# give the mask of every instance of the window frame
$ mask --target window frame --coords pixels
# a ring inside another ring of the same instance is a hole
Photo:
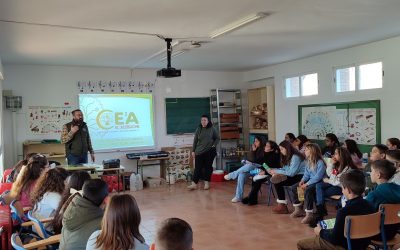
[[[283,94],[284,98],[289,99],[294,99],[307,98],[320,95],[319,94],[319,76],[318,72],[314,71],[309,71],[311,72],[305,72],[300,74],[285,76],[283,78]],[[313,75],[311,74],[316,74],[317,76],[317,94],[307,95],[302,95],[303,85],[302,77],[308,75]],[[291,78],[298,78],[299,82],[299,91],[298,96],[294,96],[290,97],[289,98],[286,94],[287,85],[286,87],[286,80]]]
[[[372,60],[374,61],[370,61],[361,63],[356,63],[344,65],[337,66],[333,67],[333,85],[334,93],[337,95],[342,95],[358,93],[358,92],[373,91],[382,90],[384,87],[384,67],[383,60]],[[376,63],[381,63],[382,65],[382,69],[381,73],[382,79],[382,87],[373,88],[365,89],[360,89],[360,66],[365,65],[371,64],[375,64]],[[355,90],[337,92],[337,80],[336,76],[337,70],[350,68],[352,67],[356,68],[355,69]]]

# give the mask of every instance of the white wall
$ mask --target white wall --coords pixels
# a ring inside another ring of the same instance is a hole
[[[275,81],[276,126],[277,141],[283,140],[285,133],[290,131],[298,134],[298,128],[297,109],[298,105],[309,104],[353,101],[381,99],[381,117],[382,139],[384,144],[386,138],[391,137],[400,137],[399,127],[400,119],[398,107],[400,88],[399,80],[400,78],[399,61],[400,57],[400,37],[397,37],[381,41],[358,46],[294,61],[271,66],[255,70],[244,72],[243,76],[245,82],[274,77]],[[383,81],[383,89],[368,90],[347,94],[335,94],[334,77],[333,67],[362,63],[374,62],[382,60],[385,73]],[[316,96],[293,99],[288,99],[284,98],[283,82],[285,77],[309,72],[317,72],[319,80],[319,94]]]
[[[170,146],[174,146],[174,137],[166,135],[166,127],[164,99],[167,97],[207,97],[210,93],[210,89],[215,88],[239,88],[242,84],[241,73],[223,72],[191,71],[182,71],[182,77],[166,79],[156,78],[156,70],[137,69],[133,71],[133,79],[131,76],[131,69],[88,67],[50,66],[34,65],[4,65],[4,69],[8,77],[4,80],[4,89],[12,90],[13,95],[22,96],[23,102],[23,108],[18,114],[17,123],[19,156],[22,156],[22,141],[29,139],[43,139],[43,136],[36,138],[28,134],[26,111],[26,106],[36,106],[40,105],[49,106],[63,106],[65,102],[69,102],[73,106],[78,106],[78,90],[76,86],[77,81],[88,80],[102,80],[125,81],[131,80],[138,81],[156,81],[154,95],[156,139],[156,147]],[[101,163],[102,159],[115,158],[121,158],[123,164],[129,168],[133,168],[133,162],[126,159],[124,152],[115,152],[111,153],[98,153],[96,157],[96,162]],[[12,134],[11,111],[4,111],[3,119],[5,122],[5,141],[12,142]],[[5,166],[11,166],[13,150],[11,143],[5,144]],[[45,139],[59,139],[60,135],[54,135]]]

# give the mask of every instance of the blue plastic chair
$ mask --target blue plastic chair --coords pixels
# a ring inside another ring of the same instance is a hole
[[[13,233],[11,237],[11,243],[12,247],[16,250],[25,250],[25,247],[24,249],[23,244],[21,240],[19,235],[17,233]]]
[[[53,235],[51,232],[47,231],[45,227],[41,221],[36,218],[32,215],[32,211],[29,211],[27,215],[28,219],[32,221],[33,222],[33,226],[35,230],[39,237],[43,238],[41,239],[46,239]]]
[[[12,220],[18,224],[19,224],[23,223],[23,219],[19,216],[17,208],[15,206],[15,202],[16,204],[17,200],[13,200],[10,204],[11,214]]]

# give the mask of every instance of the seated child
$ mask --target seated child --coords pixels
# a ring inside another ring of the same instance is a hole
[[[94,179],[92,180],[88,180],[84,183],[82,196],[78,193],[75,194],[65,211],[63,215],[62,224],[63,225],[61,233],[60,245],[60,249],[67,250],[76,250],[80,249],[82,250],[86,249],[87,242],[91,234],[95,231],[101,229],[101,222],[103,215],[103,210],[102,208],[108,195],[108,186],[102,179]]]
[[[373,161],[384,159],[386,158],[386,152],[388,149],[388,147],[386,145],[382,144],[375,144],[372,149],[370,153],[369,162],[365,167],[364,170],[367,174],[371,171],[371,165]],[[368,177],[367,182],[367,189],[370,190],[374,189],[375,187],[375,186]]]
[[[387,182],[392,183],[394,183],[398,185],[400,185],[400,150],[398,149],[396,150],[388,150],[386,153],[386,159],[394,164],[396,168],[396,172],[392,178]]]
[[[380,204],[400,204],[400,186],[394,183],[389,183],[388,180],[392,178],[392,177],[396,171],[394,164],[387,160],[378,160],[373,162],[371,166],[371,179],[372,183],[376,183],[378,185],[376,189],[372,191],[365,198],[374,208],[377,212]],[[396,225],[385,226],[386,238],[389,240],[393,238],[396,234],[399,225],[395,224]]]
[[[193,250],[193,232],[191,226],[185,221],[181,219],[177,218],[170,218],[163,221],[159,229],[158,229],[155,241],[150,248],[152,250]]]
[[[349,215],[364,215],[374,213],[374,209],[370,203],[362,198],[362,195],[365,189],[366,182],[365,181],[365,177],[362,171],[358,170],[351,170],[341,175],[340,179],[342,186],[343,195],[348,199],[346,206],[338,210],[334,227],[333,229],[321,229],[320,225],[314,228],[316,236],[311,238],[300,240],[297,244],[297,248],[301,250],[310,249],[347,249],[347,241],[344,234],[345,217]],[[368,238],[358,239],[351,240],[351,242],[353,249],[366,249],[370,242],[371,241]]]

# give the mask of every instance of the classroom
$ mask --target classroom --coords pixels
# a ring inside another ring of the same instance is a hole
[[[241,173],[232,174],[253,159],[254,140],[275,141],[281,159],[278,165],[282,166],[282,148],[288,132],[297,136],[304,134],[323,151],[327,133],[335,133],[340,140],[330,156],[322,153],[325,169],[331,162],[331,158],[348,138],[356,141],[361,151],[360,162],[371,156],[377,144],[387,145],[387,139],[400,137],[398,126],[400,119],[397,107],[400,73],[397,62],[400,57],[400,2],[387,0],[377,1],[340,0],[336,1],[251,0],[247,1],[228,0],[195,2],[178,0],[162,1],[74,1],[57,2],[46,0],[30,2],[20,0],[0,1],[0,176],[32,152],[38,153],[64,166],[71,165],[62,139],[63,125],[72,121],[74,110],[80,109],[92,141],[85,156],[89,165],[94,164],[103,170],[86,169],[92,177],[119,182],[109,195],[129,194],[140,211],[139,229],[148,249],[155,249],[164,219],[177,217],[189,223],[193,232],[193,249],[314,249],[299,247],[298,241],[316,236],[313,227],[299,221],[307,218],[309,212],[318,214],[318,203],[304,210],[306,217],[299,219],[275,212],[277,207],[294,212],[297,194],[293,186],[301,180],[281,186],[265,168],[267,179],[257,188],[255,207],[242,204],[257,180],[247,175],[240,180]],[[201,135],[203,118],[213,123],[218,136],[209,146],[215,153],[212,158],[210,179],[197,185],[196,158],[192,156],[193,145]],[[326,203],[328,218],[335,218],[339,211],[336,205],[345,194],[340,191],[339,201]],[[129,192],[132,173],[145,188]],[[168,156],[159,160],[147,159],[148,152],[167,152]],[[60,249],[72,249],[60,233],[54,244],[61,243]],[[6,239],[2,249],[8,249],[13,231],[0,236]],[[398,166],[399,161],[383,157],[377,161]],[[121,166],[115,172],[104,169],[107,162]],[[356,130],[352,121],[361,118],[365,123]],[[371,174],[375,166],[369,158],[370,170],[361,172]],[[10,209],[7,199],[0,196],[5,208]],[[135,246],[144,243],[135,234]],[[398,149],[389,148],[388,155],[396,154]],[[307,162],[307,155],[302,151],[301,161]],[[287,199],[282,204],[280,187]],[[85,245],[82,249],[112,249],[103,247],[89,248]],[[177,76],[171,77],[163,69],[170,70]],[[102,178],[98,173],[116,175]],[[68,175],[74,172],[67,166]],[[139,154],[131,159],[128,154]],[[108,204],[104,214],[112,207]],[[322,115],[312,120],[314,114]]]

